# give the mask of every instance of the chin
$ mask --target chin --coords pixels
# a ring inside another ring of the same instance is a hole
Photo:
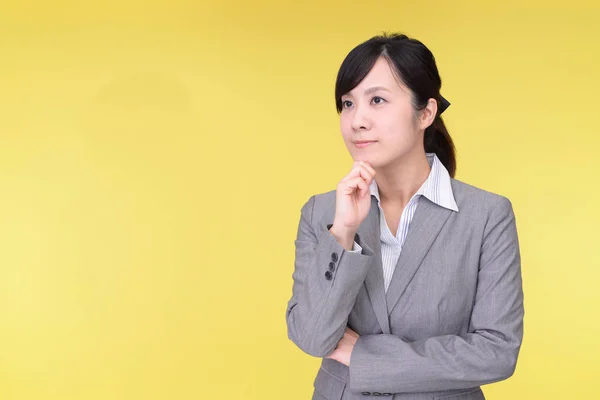
[[[378,167],[381,162],[376,158],[378,157],[361,155],[354,158],[355,161],[363,161],[368,163],[374,168]]]
[[[379,168],[389,163],[390,161],[389,154],[381,149],[369,149],[369,151],[357,151],[352,154],[353,161],[363,161],[367,162],[374,168]]]

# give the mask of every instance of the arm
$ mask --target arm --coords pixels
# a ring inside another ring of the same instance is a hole
[[[510,201],[503,197],[499,201],[486,226],[481,252],[476,297],[468,333],[464,335],[442,335],[408,343],[397,336],[386,334],[360,336],[353,350],[350,362],[350,387],[351,391],[404,392],[416,392],[468,388],[503,380],[513,375],[523,336],[523,320],[524,312],[519,248],[514,214]]]
[[[288,303],[286,317],[289,338],[304,352],[317,357],[325,357],[334,351],[345,330],[349,316],[372,261],[374,253],[363,243],[362,252],[346,251],[329,231],[330,225],[318,224],[313,228],[312,216],[315,199],[313,195],[302,208],[295,246],[295,264],[293,278],[292,296]],[[360,238],[356,234],[355,241],[360,243]],[[333,263],[332,270],[329,263]]]

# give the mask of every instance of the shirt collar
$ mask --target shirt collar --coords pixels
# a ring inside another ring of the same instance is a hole
[[[435,153],[426,153],[427,160],[431,168],[429,176],[413,197],[418,196],[424,196],[434,203],[440,206],[457,212],[459,211],[453,193],[451,183],[451,178],[448,172]],[[379,203],[380,200],[379,193],[375,178],[370,183],[370,191],[371,195],[375,196]]]

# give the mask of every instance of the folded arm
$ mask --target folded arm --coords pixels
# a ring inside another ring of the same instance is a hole
[[[510,201],[503,196],[489,218],[485,231],[480,257],[480,266],[475,302],[471,318],[469,333],[462,335],[445,335],[409,342],[390,334],[362,335],[355,344],[350,361],[350,390],[360,392],[414,392],[469,388],[505,379],[513,374],[522,340],[524,311],[519,247],[514,215]]]
[[[292,296],[287,305],[286,318],[289,338],[304,352],[317,357],[325,357],[334,351],[346,328],[349,316],[375,254],[364,243],[360,251],[346,251],[329,231],[331,224],[313,223],[312,218],[315,199],[313,195],[302,208],[295,246],[295,262],[293,276]],[[360,244],[360,238],[357,234],[354,241]]]

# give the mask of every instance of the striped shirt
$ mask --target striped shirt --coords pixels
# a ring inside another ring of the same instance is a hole
[[[431,168],[430,172],[426,180],[419,189],[412,197],[402,212],[398,228],[395,237],[391,232],[388,226],[384,215],[384,211],[381,206],[379,192],[375,179],[373,179],[370,185],[370,192],[377,200],[380,213],[380,235],[384,282],[386,293],[408,232],[409,227],[418,205],[419,199],[423,196],[439,206],[458,212],[458,208],[454,198],[451,186],[451,179],[447,170],[438,158],[434,153],[426,153],[427,159]],[[352,252],[362,252],[361,246],[354,242]]]

